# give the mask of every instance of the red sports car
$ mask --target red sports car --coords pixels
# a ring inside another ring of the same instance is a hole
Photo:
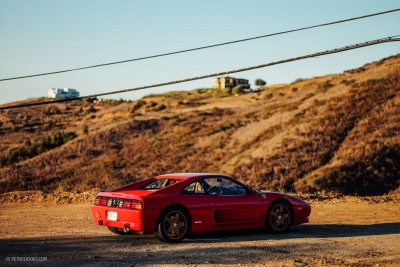
[[[310,205],[306,202],[295,197],[279,193],[260,191],[245,185],[234,179],[224,175],[203,173],[181,173],[177,174],[166,174],[128,185],[110,192],[99,192],[91,209],[95,224],[106,226],[113,232],[117,234],[131,234],[135,232],[154,233],[158,239],[168,242],[180,242],[191,233],[252,228],[264,228],[274,233],[282,233],[287,231],[290,226],[309,222],[308,217],[311,211]]]

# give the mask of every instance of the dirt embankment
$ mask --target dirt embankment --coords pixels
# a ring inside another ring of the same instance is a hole
[[[98,189],[93,189],[93,190],[81,193],[69,192],[65,188],[60,186],[55,191],[48,193],[41,190],[19,191],[8,192],[0,195],[0,203],[49,203],[68,204],[91,203],[93,202],[96,195],[100,190]]]
[[[89,204],[94,193],[89,197],[85,194],[69,195],[65,192],[58,195],[9,193],[1,196],[0,214],[0,261],[2,266],[107,266],[114,265],[118,266],[187,265],[247,266],[251,265],[266,266],[400,266],[400,194],[380,197],[333,197],[311,196],[312,213],[309,224],[293,227],[289,233],[281,235],[267,234],[261,230],[201,234],[185,239],[181,244],[167,244],[159,242],[151,235],[118,236],[113,234],[105,227],[93,225]],[[70,202],[76,204],[64,204]]]
[[[40,203],[74,204],[93,203],[96,194],[102,190],[97,188],[81,193],[71,192],[66,188],[60,185],[54,192],[45,192],[41,190],[20,191],[16,191],[0,194],[0,203],[6,204],[7,203]],[[307,194],[292,194],[295,196],[313,203],[357,203],[366,202],[372,204],[395,202],[400,202],[400,194],[393,194],[381,196],[368,196],[362,197],[346,196],[339,194],[332,194],[323,192],[325,193]]]

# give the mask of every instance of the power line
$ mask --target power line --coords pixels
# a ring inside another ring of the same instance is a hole
[[[234,70],[227,71],[215,73],[189,78],[161,83],[150,85],[131,88],[127,89],[119,90],[96,94],[89,95],[81,97],[68,99],[60,99],[40,102],[36,102],[20,104],[2,107],[0,107],[0,110],[12,109],[17,108],[49,104],[72,101],[75,100],[80,100],[115,94],[119,93],[123,93],[157,87],[182,83],[208,78],[252,70],[295,61],[337,53],[360,48],[389,42],[400,41],[400,38],[394,38],[400,36],[399,35],[395,36],[379,39],[351,45],[339,48],[324,51],[297,57],[263,64],[249,67],[242,68]]]
[[[321,27],[362,19],[375,16],[386,14],[394,12],[400,11],[400,7],[396,9],[394,9],[376,13],[361,16],[340,20],[321,24],[299,28],[280,32],[258,36],[226,42],[194,48],[165,53],[154,55],[125,60],[106,63],[94,65],[63,70],[37,74],[16,77],[6,78],[0,79],[0,82],[4,81],[28,78],[57,74],[75,71],[106,66],[148,59],[166,56],[183,53],[206,49],[216,47],[248,41],[258,39],[279,35],[300,31]]]

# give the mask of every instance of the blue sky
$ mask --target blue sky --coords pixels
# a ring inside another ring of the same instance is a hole
[[[160,0],[133,1],[73,0],[65,1],[43,0],[39,1],[0,0],[0,78],[5,78],[73,68],[152,55],[282,31],[393,9],[400,7],[400,2],[393,0],[380,1],[372,0],[355,0],[351,1],[335,0],[326,1],[308,0],[248,0],[244,1],[212,0],[193,1],[177,0],[164,1]],[[146,85],[260,64],[400,34],[400,12],[388,14],[357,21],[215,48],[159,58],[49,76],[0,82],[0,104],[32,97],[46,96],[50,87],[68,87],[75,88],[85,95]],[[393,42],[332,55],[311,59],[240,73],[234,76],[249,79],[254,86],[254,79],[261,78],[270,84],[289,83],[300,77],[307,78],[332,73],[338,73],[400,52],[400,42]],[[115,98],[136,99],[146,94],[176,90],[186,90],[211,86],[211,79],[206,79],[188,83],[109,96]]]

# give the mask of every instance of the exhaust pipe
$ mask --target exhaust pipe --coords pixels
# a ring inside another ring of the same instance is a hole
[[[125,223],[124,226],[124,230],[122,230],[126,233],[128,233],[130,230],[130,225],[127,223]]]
[[[98,223],[99,225],[103,225],[103,220],[99,220]]]

